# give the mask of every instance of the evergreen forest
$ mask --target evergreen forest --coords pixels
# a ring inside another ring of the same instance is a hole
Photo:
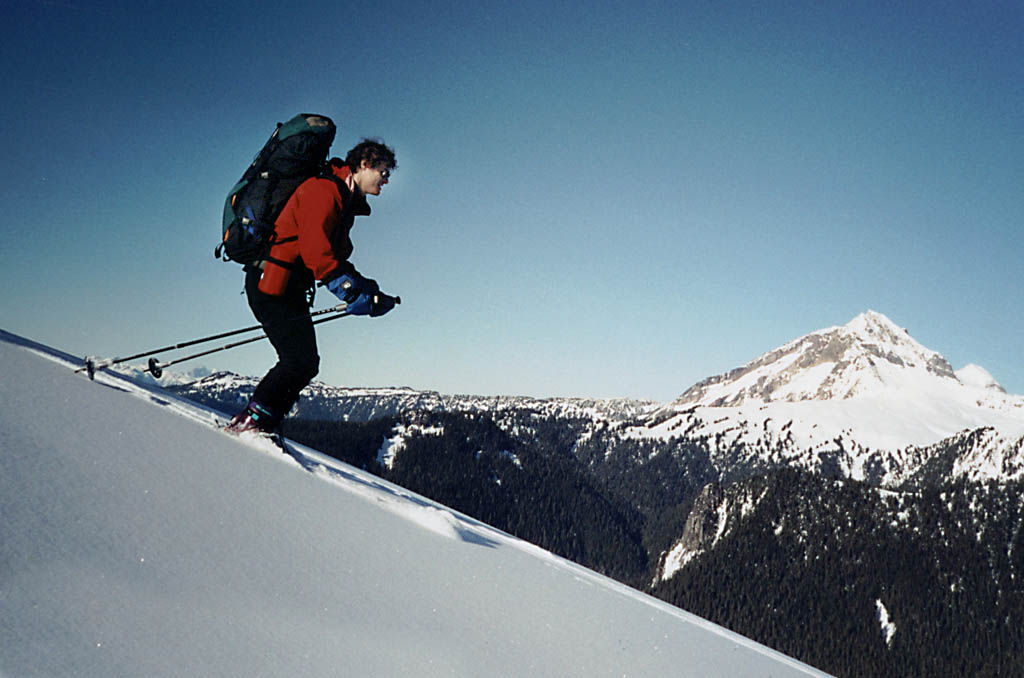
[[[781,467],[720,476],[701,442],[626,441],[593,431],[593,421],[545,418],[528,409],[489,413],[411,412],[362,423],[293,419],[286,421],[284,435],[433,499],[519,537],[838,676],[1024,676],[1024,488],[1019,484],[945,482],[938,477],[924,487],[892,489]],[[385,465],[380,454],[397,432],[404,432],[402,449]],[[685,554],[677,566],[666,570],[669,552]]]

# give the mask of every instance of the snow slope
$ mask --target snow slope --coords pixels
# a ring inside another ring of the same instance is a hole
[[[298,462],[262,439],[234,439],[211,427],[215,414],[153,388],[104,373],[94,383],[68,368],[74,359],[0,331],[0,516],[0,675],[7,676],[378,676],[795,676],[825,675],[742,637],[634,591],[370,475],[299,447]]]

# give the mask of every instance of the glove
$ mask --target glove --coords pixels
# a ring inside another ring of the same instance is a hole
[[[383,293],[378,293],[372,296],[369,313],[370,317],[376,317],[384,315],[394,308],[397,302],[397,298]]]
[[[383,315],[392,310],[397,302],[396,298],[380,292],[378,284],[374,280],[366,278],[356,273],[342,275],[329,281],[325,287],[348,305],[346,311],[352,315],[369,315],[374,317]]]
[[[326,287],[341,300],[351,305],[363,294],[373,294],[379,292],[379,286],[374,280],[364,277],[354,271],[350,274],[346,273],[334,278],[326,283]]]
[[[348,303],[346,310],[350,315],[368,315],[372,317],[377,317],[383,315],[392,310],[397,302],[396,298],[381,292],[374,293],[366,293],[358,295],[354,301]]]

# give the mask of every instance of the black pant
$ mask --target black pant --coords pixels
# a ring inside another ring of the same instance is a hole
[[[309,303],[307,297],[308,286],[300,275],[294,275],[284,295],[279,297],[265,294],[258,289],[261,271],[253,270],[247,273],[245,289],[250,308],[277,352],[279,362],[262,378],[251,398],[271,413],[274,428],[298,400],[300,391],[308,385],[319,371],[319,358],[314,327],[309,314]]]

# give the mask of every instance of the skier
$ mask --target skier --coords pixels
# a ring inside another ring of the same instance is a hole
[[[278,361],[258,384],[247,406],[228,423],[225,430],[238,434],[253,430],[273,433],[298,398],[301,390],[310,383],[320,369],[314,326],[309,313],[316,280],[347,304],[347,313],[354,315],[380,316],[394,308],[397,299],[382,292],[374,280],[362,276],[348,260],[353,250],[350,233],[355,217],[369,215],[371,211],[365,196],[379,194],[397,165],[394,151],[379,141],[364,140],[349,151],[344,161],[332,157],[328,173],[304,181],[289,199],[275,223],[275,240],[268,259],[258,267],[246,267],[245,290],[250,308],[277,352]]]

